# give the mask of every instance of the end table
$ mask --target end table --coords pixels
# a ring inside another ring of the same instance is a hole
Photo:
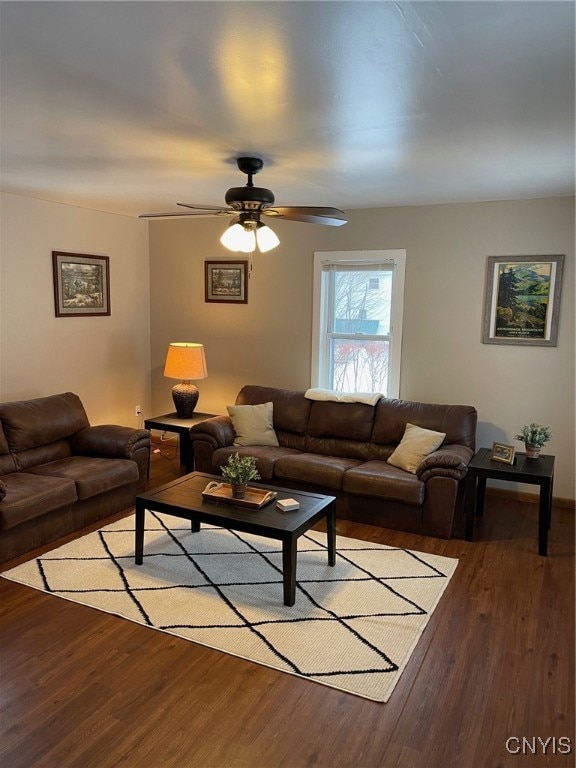
[[[515,463],[510,465],[491,459],[492,449],[480,448],[469,464],[466,482],[466,540],[473,541],[474,516],[481,517],[483,513],[487,479],[493,479],[540,485],[539,506],[539,518],[538,555],[547,556],[548,532],[551,522],[554,465],[555,457],[550,455],[542,455],[537,459],[528,459],[525,453],[515,453]]]
[[[195,424],[216,416],[216,414],[196,412],[189,418],[180,418],[176,412],[149,418],[144,420],[144,429],[155,429],[177,433],[179,437],[179,447],[180,465],[184,467],[185,475],[194,471],[194,460],[189,430]]]

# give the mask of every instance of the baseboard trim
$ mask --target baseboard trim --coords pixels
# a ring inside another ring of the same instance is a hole
[[[511,500],[537,504],[539,503],[539,495],[519,491],[515,491],[493,487],[486,487],[486,496],[504,498]],[[570,509],[576,512],[576,501],[573,499],[558,497],[553,497],[553,506]]]

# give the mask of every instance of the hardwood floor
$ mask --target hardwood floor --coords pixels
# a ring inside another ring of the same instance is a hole
[[[477,525],[475,542],[437,540],[339,521],[339,534],[460,558],[458,568],[387,705],[379,704],[235,658],[170,635],[0,579],[0,638],[1,648],[0,765],[12,768],[299,768],[339,768],[516,768],[548,766],[567,768],[574,765],[574,511],[555,507],[547,559],[537,556],[537,505],[489,496],[484,519]],[[177,462],[157,453],[153,458],[151,486],[166,482],[178,474]]]

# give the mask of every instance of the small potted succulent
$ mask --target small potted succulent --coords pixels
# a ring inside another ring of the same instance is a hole
[[[550,440],[552,436],[549,427],[543,426],[532,422],[530,425],[525,425],[522,429],[520,433],[515,436],[515,439],[525,443],[526,454],[527,458],[538,458],[542,447]]]
[[[237,453],[229,456],[227,463],[220,467],[222,474],[225,479],[232,486],[232,497],[238,499],[244,498],[246,492],[247,484],[252,480],[261,479],[256,467],[256,458],[249,456],[241,456]]]

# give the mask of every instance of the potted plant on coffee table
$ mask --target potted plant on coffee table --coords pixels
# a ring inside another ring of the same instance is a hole
[[[226,464],[220,467],[223,476],[227,482],[231,485],[233,498],[240,499],[244,498],[246,492],[247,484],[252,480],[261,479],[256,467],[256,458],[251,456],[241,456],[237,453],[229,456]]]
[[[515,436],[515,439],[524,442],[527,458],[538,458],[542,447],[550,440],[552,436],[549,427],[544,426],[534,423],[532,423],[523,427],[520,433]]]

